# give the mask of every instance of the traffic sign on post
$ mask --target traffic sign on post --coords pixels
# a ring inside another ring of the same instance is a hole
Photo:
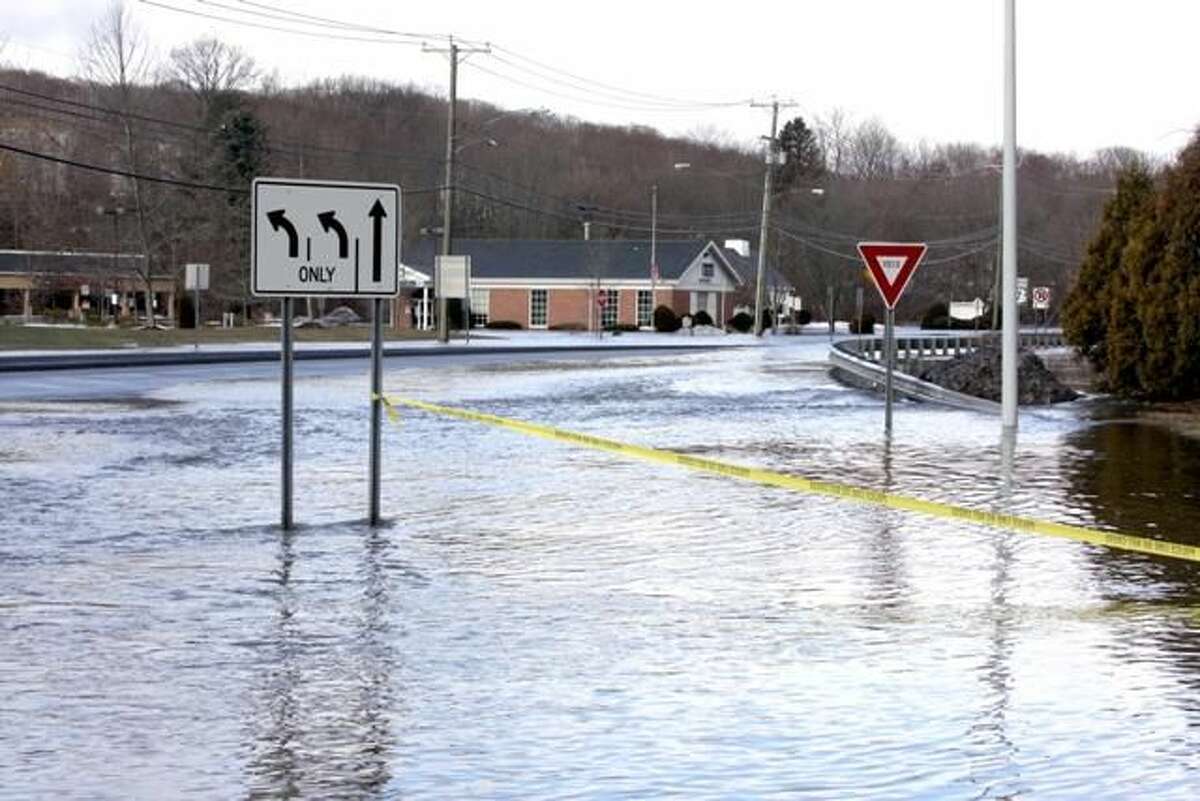
[[[369,485],[369,521],[372,526],[380,522],[382,377],[384,299],[399,294],[400,224],[400,187],[388,184],[352,183],[257,177],[253,182],[251,228],[251,292],[256,296],[281,297],[282,429],[281,470],[281,519],[283,529],[292,527],[292,471],[293,305],[295,296],[371,297],[372,314]]]
[[[1034,310],[1048,310],[1050,305],[1051,297],[1051,287],[1039,286],[1041,287],[1034,287],[1032,291],[1032,306]]]
[[[292,179],[260,178],[254,180],[251,243],[252,293],[257,296],[325,296],[394,297],[399,291],[400,188],[396,185],[329,182]]]
[[[894,308],[927,251],[927,246],[923,243],[899,243],[866,242],[857,244],[859,252],[888,310]]]
[[[862,242],[858,244],[858,250],[887,308],[885,327],[886,376],[885,385],[885,430],[889,435],[892,429],[893,377],[895,357],[895,307],[927,251],[927,244],[920,243]]]

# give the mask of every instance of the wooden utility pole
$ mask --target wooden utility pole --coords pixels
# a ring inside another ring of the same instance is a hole
[[[454,193],[456,142],[457,80],[459,59],[474,53],[490,53],[488,46],[462,47],[451,37],[447,48],[423,47],[423,52],[448,53],[450,66],[445,166],[443,193],[443,213],[441,255],[446,256],[451,255]],[[439,292],[437,299],[438,340],[443,343],[449,342],[449,327],[447,298]]]
[[[780,107],[789,107],[797,104],[789,102],[781,102],[773,97],[770,103],[751,102],[751,107],[765,108],[769,106],[772,110],[772,118],[770,134],[766,139],[767,143],[766,151],[762,205],[756,276],[754,333],[756,337],[762,335],[766,284],[765,280],[766,254],[768,241],[774,168],[777,162],[778,146],[777,136],[778,114]]]

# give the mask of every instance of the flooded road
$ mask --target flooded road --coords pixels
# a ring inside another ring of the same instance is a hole
[[[0,798],[227,798],[231,797],[580,798],[1195,798],[1200,790],[1200,567],[793,493],[633,461],[410,411],[384,430],[384,511],[392,524],[374,531],[360,523],[366,512],[367,364],[314,367],[296,382],[296,519],[303,525],[287,535],[278,529],[278,385],[275,371],[215,371],[191,379],[184,373],[134,399],[113,378],[63,404],[51,386],[34,393],[0,381]],[[883,441],[881,400],[836,384],[827,376],[823,338],[776,347],[697,354],[507,362],[388,363],[387,391],[647,445],[987,509],[1200,544],[1200,443],[1143,423],[1093,413],[1089,402],[1024,415],[1015,458],[1001,454],[997,421],[964,412],[901,403],[892,442]]]

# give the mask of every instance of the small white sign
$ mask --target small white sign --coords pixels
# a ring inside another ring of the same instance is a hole
[[[470,257],[463,255],[454,255],[444,256],[438,255],[435,259],[436,279],[435,294],[439,297],[450,299],[467,299],[469,295],[469,289],[471,268]]]
[[[1049,310],[1052,295],[1051,288],[1042,286],[1043,287],[1034,287],[1032,293],[1032,308],[1035,310]]]
[[[336,296],[393,297],[399,292],[400,223],[401,209],[400,188],[396,185],[257,178],[253,183],[251,250],[252,293],[257,296]]]
[[[192,291],[196,290],[205,291],[209,289],[209,264],[189,263],[185,265],[185,290]]]
[[[1029,279],[1026,277],[1017,277],[1017,304],[1022,306],[1028,304],[1029,290]]]
[[[90,296],[90,285],[86,284],[80,285],[79,291],[80,295],[85,296]]]

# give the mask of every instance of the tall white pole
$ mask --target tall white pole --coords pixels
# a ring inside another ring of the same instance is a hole
[[[1004,111],[1002,229],[1002,416],[1004,431],[1015,431],[1018,424],[1018,333],[1019,325],[1017,299],[1017,203],[1016,158],[1016,113],[1015,0],[1005,0],[1004,81]]]

